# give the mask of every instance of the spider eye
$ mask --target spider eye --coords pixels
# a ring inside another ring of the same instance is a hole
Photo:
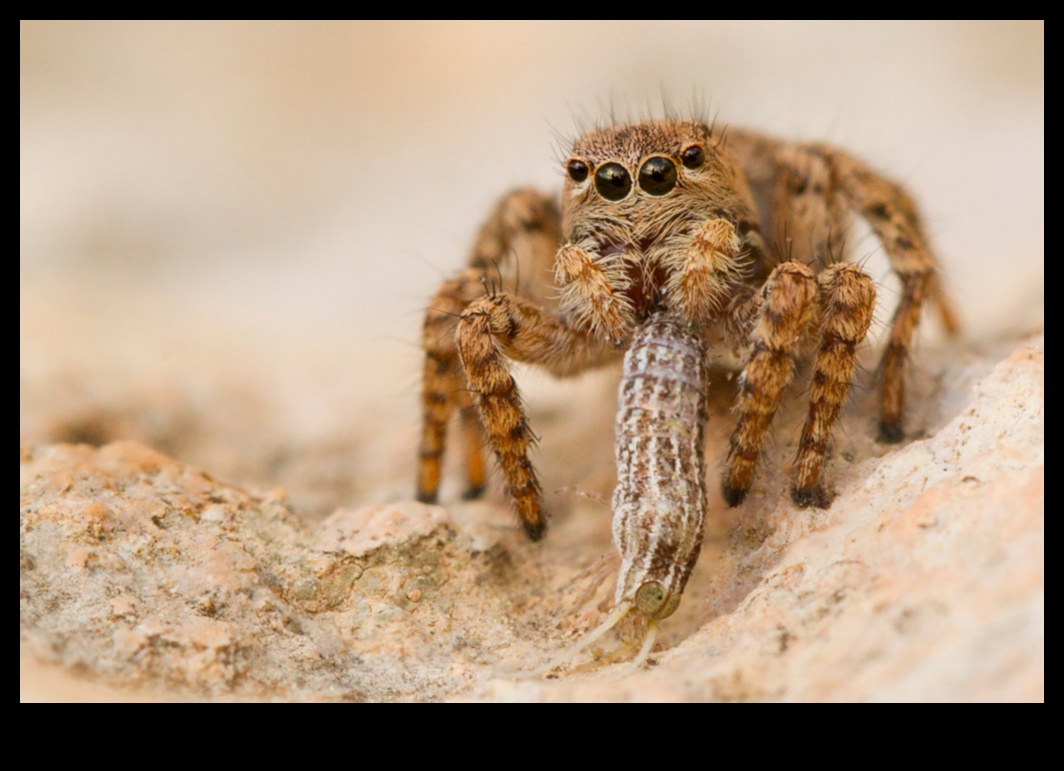
[[[662,196],[667,194],[675,187],[677,180],[677,171],[673,162],[666,157],[655,157],[647,160],[639,170],[639,186],[647,193],[654,196]]]
[[[576,183],[581,183],[588,177],[589,169],[587,163],[579,159],[574,158],[567,161],[567,172],[571,180]]]
[[[623,199],[631,192],[632,180],[627,168],[618,163],[606,163],[596,171],[595,178],[596,189],[603,198],[612,201],[618,201]]]
[[[704,148],[698,145],[692,145],[685,149],[682,153],[681,157],[683,164],[686,168],[693,169],[699,168],[705,162],[705,152]]]

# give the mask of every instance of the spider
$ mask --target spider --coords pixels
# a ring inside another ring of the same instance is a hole
[[[528,454],[534,441],[509,362],[526,362],[563,378],[622,358],[639,326],[657,312],[668,313],[741,356],[735,424],[722,474],[723,497],[731,507],[740,504],[749,492],[773,417],[801,357],[812,351],[808,412],[791,472],[790,498],[800,507],[831,505],[822,472],[832,432],[855,371],[857,350],[867,336],[875,305],[876,284],[861,267],[846,260],[845,239],[852,213],[864,218],[879,239],[902,286],[879,367],[879,440],[893,443],[901,441],[908,354],[924,303],[935,300],[948,331],[956,328],[915,204],[905,190],[845,152],[827,145],[790,143],[749,131],[722,130],[701,121],[670,119],[621,124],[595,129],[576,139],[566,161],[560,200],[527,188],[505,194],[481,226],[467,268],[441,286],[427,307],[423,328],[422,428],[417,485],[419,501],[436,501],[448,424],[458,410],[465,441],[466,497],[479,496],[485,484],[484,446],[494,452],[510,500],[529,539],[540,540],[547,524],[538,477]],[[668,597],[645,615],[661,618],[676,607]]]

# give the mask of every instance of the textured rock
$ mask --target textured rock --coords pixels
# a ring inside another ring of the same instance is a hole
[[[303,522],[290,511],[282,491],[256,495],[134,442],[88,445],[23,445],[20,454],[20,623],[24,682],[29,672],[38,686],[30,698],[203,698],[400,700],[475,699],[522,700],[1037,700],[1044,698],[1044,342],[1039,336],[991,366],[991,358],[940,351],[916,383],[926,437],[895,448],[876,446],[862,409],[850,409],[831,469],[838,496],[828,511],[797,510],[784,495],[788,447],[776,450],[750,501],[738,510],[725,510],[717,497],[701,563],[678,614],[665,622],[663,642],[645,670],[595,660],[601,649],[581,654],[546,680],[514,678],[513,670],[533,668],[602,619],[592,602],[574,612],[573,605],[590,584],[596,557],[610,552],[608,516],[589,502],[562,509],[543,544],[525,543],[499,502],[444,507],[402,502],[336,512],[318,523]],[[726,432],[717,429],[708,452],[719,457]]]
[[[20,606],[25,641],[31,651],[108,683],[175,688],[178,694],[272,698],[437,698],[460,690],[469,660],[486,662],[507,624],[507,609],[499,608],[507,569],[498,551],[477,552],[470,539],[459,535],[445,509],[411,504],[337,512],[309,533],[277,498],[253,496],[133,442],[102,447],[56,445],[23,452],[20,533]]]

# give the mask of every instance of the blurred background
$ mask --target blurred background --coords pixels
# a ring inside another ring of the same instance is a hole
[[[410,494],[418,417],[419,323],[425,303],[441,279],[462,264],[477,225],[499,194],[516,185],[558,186],[565,145],[582,122],[661,115],[665,103],[681,113],[700,105],[720,120],[788,137],[836,142],[906,184],[921,204],[972,345],[1042,328],[1044,304],[1044,22],[944,23],[621,22],[547,23],[300,23],[24,22],[20,22],[20,442],[138,438],[233,481],[287,486],[305,514]],[[885,277],[874,239],[858,237],[856,252]]]

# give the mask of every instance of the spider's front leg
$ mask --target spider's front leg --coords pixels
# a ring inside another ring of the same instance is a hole
[[[636,314],[626,290],[632,286],[624,254],[619,253],[604,257],[597,252],[594,244],[578,244],[570,242],[561,247],[556,257],[554,271],[555,282],[561,288],[560,305],[566,316],[591,335],[619,347],[630,339],[636,320]]]
[[[448,429],[456,408],[460,413],[465,433],[467,486],[465,497],[476,497],[485,485],[484,444],[491,445],[526,532],[534,539],[541,537],[545,526],[536,474],[527,455],[533,440],[509,366],[510,359],[543,366],[557,376],[571,375],[619,357],[616,348],[584,327],[574,329],[550,305],[558,289],[552,282],[552,272],[564,272],[559,265],[568,266],[575,274],[563,277],[569,298],[609,324],[609,330],[620,335],[631,320],[614,312],[624,304],[615,302],[610,282],[619,278],[589,258],[583,265],[580,250],[570,245],[558,251],[561,235],[560,213],[552,199],[532,190],[517,190],[502,198],[480,229],[468,268],[442,285],[429,304],[423,325],[422,346],[425,352],[422,386],[422,431],[418,463],[417,498],[424,502],[436,502]]]
[[[803,428],[798,454],[793,469],[792,500],[801,507],[815,506],[825,509],[832,499],[820,483],[820,477],[832,431],[847,395],[856,368],[858,347],[865,339],[875,310],[875,286],[871,278],[857,266],[849,263],[835,263],[818,275],[820,315],[819,338],[809,390],[810,402],[808,416]]]
[[[742,280],[749,253],[756,251],[760,255],[760,238],[754,225],[747,224],[748,231],[743,238],[731,222],[722,218],[707,220],[691,234],[675,241],[677,245],[664,255],[662,262],[668,276],[665,286],[665,304],[691,323],[703,324],[712,316],[718,313],[734,284]],[[748,223],[756,221],[751,213]]]
[[[442,285],[428,304],[422,330],[422,347],[425,352],[421,393],[422,409],[422,430],[418,463],[417,496],[421,502],[436,502],[448,427],[457,407],[460,413],[465,437],[467,486],[465,497],[474,498],[484,489],[486,473],[483,457],[484,436],[459,361],[455,338],[458,322],[466,308],[485,293],[485,286],[493,286],[497,290],[520,291],[530,298],[541,301],[552,291],[549,270],[560,240],[561,227],[560,212],[552,199],[535,190],[514,190],[501,198],[479,230],[467,268]]]
[[[613,359],[617,355],[613,346],[595,340],[572,328],[560,317],[525,299],[505,294],[495,294],[473,301],[463,313],[457,329],[456,340],[459,358],[489,443],[498,460],[507,490],[526,533],[533,540],[539,540],[545,532],[546,518],[542,505],[540,483],[528,454],[535,439],[527,421],[519,391],[510,371],[509,359],[543,366],[556,375],[569,375]]]
[[[759,292],[733,311],[732,317],[737,328],[746,332],[748,343],[739,383],[740,388],[736,406],[738,421],[730,441],[728,458],[723,480],[723,494],[729,506],[736,506],[744,500],[749,491],[769,427],[779,406],[783,391],[792,379],[803,335],[815,317],[818,289],[816,276],[808,266],[794,260],[777,265]]]

